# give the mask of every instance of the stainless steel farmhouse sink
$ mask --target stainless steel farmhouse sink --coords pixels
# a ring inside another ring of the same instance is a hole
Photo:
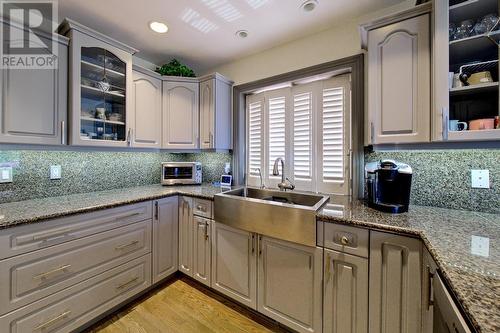
[[[297,192],[287,192],[247,187],[216,194],[214,198],[214,215],[215,221],[240,229],[305,245],[316,246],[316,214],[328,201],[330,197],[320,195]]]

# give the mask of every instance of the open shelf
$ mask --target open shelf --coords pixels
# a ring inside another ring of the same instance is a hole
[[[449,43],[450,64],[458,64],[476,61],[486,61],[494,59],[498,59],[498,46],[489,38],[496,38],[500,35],[500,31],[494,31],[489,34],[485,34],[473,36],[457,40],[451,41]]]
[[[488,14],[494,13],[498,13],[498,0],[468,0],[452,5],[450,0],[449,14],[449,18],[450,22],[453,22],[458,25],[461,21],[469,19],[476,19],[481,18]]]
[[[476,93],[478,92],[493,91],[499,88],[499,82],[492,82],[490,83],[485,83],[474,85],[460,87],[452,88],[450,90],[450,96],[462,95]]]
[[[448,131],[448,141],[480,141],[496,139],[500,138],[500,129],[493,129],[489,130],[477,130],[455,131]]]

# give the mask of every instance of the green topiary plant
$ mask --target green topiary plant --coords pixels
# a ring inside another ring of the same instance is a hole
[[[156,72],[157,72],[162,75],[172,76],[191,77],[195,77],[195,75],[194,71],[185,65],[181,64],[177,59],[173,59],[167,64],[162,65],[164,66],[158,67],[156,68]]]

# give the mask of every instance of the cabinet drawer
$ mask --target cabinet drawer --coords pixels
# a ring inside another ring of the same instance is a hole
[[[137,294],[151,285],[151,256],[148,254],[129,262],[48,297],[40,301],[0,317],[0,331],[13,333],[36,332],[71,332],[108,310]]]
[[[368,258],[369,238],[369,230],[337,224],[329,223],[324,223],[323,227],[324,237],[324,247],[335,250],[363,257]]]
[[[125,225],[152,218],[152,203],[149,201],[136,204],[107,209],[89,213],[70,216],[39,223],[23,225],[2,230],[0,230],[0,259],[8,258],[17,255],[59,244],[72,240],[95,234]]]
[[[194,203],[193,214],[196,215],[207,218],[212,219],[212,201],[208,200],[194,198]]]
[[[150,252],[151,236],[151,219],[130,225],[49,248],[8,259],[0,262],[0,275],[4,280],[0,286],[0,314],[8,312],[68,287],[90,277],[94,276],[104,271]]]

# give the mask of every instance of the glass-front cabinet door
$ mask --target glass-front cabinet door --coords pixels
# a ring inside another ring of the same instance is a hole
[[[70,137],[72,145],[97,146],[130,146],[132,141],[131,118],[132,109],[129,95],[131,91],[132,77],[132,55],[135,50],[123,44],[69,20],[65,20],[59,29],[71,38],[70,61]]]

